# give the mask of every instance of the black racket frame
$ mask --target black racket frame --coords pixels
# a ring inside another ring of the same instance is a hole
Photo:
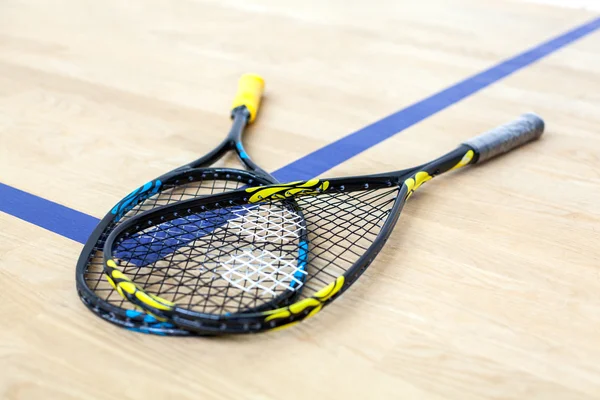
[[[214,180],[225,179],[242,183],[248,186],[259,186],[272,184],[276,182],[275,178],[257,165],[245,152],[242,141],[242,134],[250,119],[250,113],[246,106],[240,106],[231,110],[232,126],[226,138],[209,153],[189,163],[179,167],[152,180],[147,184],[140,187],[118,203],[115,208],[128,199],[133,200],[118,214],[121,216],[147,198],[148,191],[144,192],[144,187],[155,188],[160,181],[159,191],[171,189],[180,185],[202,180]],[[200,332],[178,327],[166,321],[156,320],[143,311],[138,315],[134,316],[127,310],[112,304],[97,296],[86,282],[86,271],[94,250],[102,236],[106,236],[114,227],[118,219],[116,214],[110,211],[102,219],[95,228],[83,248],[77,263],[75,274],[76,280],[76,289],[81,300],[94,314],[107,321],[121,327],[140,332],[160,335],[179,336],[196,335]],[[248,170],[225,168],[208,168],[230,152],[234,152],[239,160]]]
[[[126,299],[156,316],[172,322],[179,327],[206,335],[215,335],[249,333],[255,333],[272,330],[292,325],[314,314],[340,296],[359,278],[374,260],[385,244],[394,228],[407,199],[411,193],[405,181],[424,171],[432,177],[443,173],[457,166],[470,151],[472,156],[465,165],[477,162],[478,154],[476,150],[469,146],[463,144],[451,152],[431,162],[415,167],[388,173],[341,178],[327,179],[328,184],[326,189],[314,189],[323,193],[350,192],[372,189],[398,187],[399,192],[388,217],[369,249],[343,274],[343,279],[332,283],[329,288],[331,292],[312,297],[319,301],[316,305],[304,308],[298,312],[291,312],[292,305],[282,305],[277,311],[288,310],[290,314],[284,318],[268,319],[273,315],[274,311],[248,313],[218,316],[195,311],[175,305],[169,310],[153,307],[141,301],[134,295],[124,292]],[[182,201],[169,206],[159,207],[141,214],[125,222],[110,233],[105,244],[104,253],[105,271],[111,273],[106,264],[111,258],[111,246],[118,238],[133,232],[148,221],[153,220],[163,223],[187,215],[199,213],[233,205],[240,205],[248,202],[251,194],[244,189],[240,189],[196,199]],[[295,182],[295,187],[306,185],[307,181]],[[281,186],[273,184],[264,188]],[[289,198],[306,195],[301,193]],[[119,283],[120,279],[114,279],[115,283]],[[326,180],[318,180],[319,184]]]

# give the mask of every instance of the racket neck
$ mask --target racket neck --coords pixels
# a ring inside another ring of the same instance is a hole
[[[210,166],[223,157],[225,153],[231,149],[231,141],[227,138],[221,142],[218,146],[205,155],[175,170],[175,172],[179,171],[183,169],[194,168],[205,168]]]
[[[245,106],[235,107],[232,113],[233,124],[229,134],[226,140],[229,141],[229,147],[235,151],[239,160],[245,167],[268,181],[275,182],[275,179],[268,173],[257,165],[246,152],[243,145],[242,138],[244,132],[250,118],[250,113]]]
[[[228,135],[220,144],[211,151],[202,157],[195,160],[180,169],[193,168],[206,168],[211,166],[224,156],[228,151],[235,150],[240,156],[240,150],[236,148],[238,143],[240,143],[240,148],[243,150],[241,143],[242,134],[248,122],[250,114],[244,105],[233,110],[231,116],[233,123]]]
[[[470,147],[466,145],[461,145],[454,150],[422,166],[415,169],[410,175],[414,175],[421,171],[428,173],[432,178],[450,171],[458,169],[476,162],[477,156],[476,152]]]
[[[407,179],[414,178],[418,173],[422,172],[426,173],[432,178],[436,176],[447,172],[476,162],[477,155],[470,146],[462,145],[454,150],[432,161],[413,167],[393,172],[346,178],[335,178],[328,180],[330,189],[329,191],[335,190],[350,191],[381,188],[402,185]]]

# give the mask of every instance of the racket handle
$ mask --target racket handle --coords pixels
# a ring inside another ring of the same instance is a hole
[[[256,74],[247,73],[242,75],[238,82],[238,88],[232,106],[232,110],[241,106],[245,106],[248,110],[250,114],[249,122],[253,122],[257,115],[261,100],[264,88],[264,82],[263,78]]]
[[[510,151],[528,142],[538,139],[543,133],[545,126],[544,121],[537,115],[533,113],[527,113],[522,115],[517,119],[495,128],[471,139],[462,144],[472,147],[479,155],[476,163],[483,162],[494,157]]]

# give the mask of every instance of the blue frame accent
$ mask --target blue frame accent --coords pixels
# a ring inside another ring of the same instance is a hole
[[[247,159],[248,157],[247,153],[245,151],[241,143],[237,143],[236,147],[240,153],[240,157],[244,159]]]
[[[148,198],[157,193],[163,183],[159,180],[158,180],[148,182],[142,186],[132,192],[123,199],[112,208],[111,213],[117,216],[114,221],[117,222],[126,213],[142,201]]]

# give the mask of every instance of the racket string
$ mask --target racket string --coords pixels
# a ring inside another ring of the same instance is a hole
[[[398,187],[391,188],[347,193],[342,192],[297,198],[294,204],[288,200],[271,200],[252,205],[236,204],[226,208],[178,216],[167,223],[156,224],[132,233],[113,244],[113,254],[125,254],[122,248],[134,241],[135,249],[128,259],[121,257],[124,269],[141,258],[142,262],[132,279],[150,293],[202,313],[220,315],[249,311],[270,305],[271,309],[295,296],[302,298],[310,296],[350,269],[375,241],[397,198]],[[136,276],[148,277],[146,283],[136,280]]]
[[[311,267],[307,283],[315,291],[347,271],[367,249],[374,241],[387,217],[396,198],[396,189],[389,191],[361,192],[344,195],[338,195],[328,201],[325,197],[321,196],[326,204],[317,205],[322,211],[319,216],[319,220],[314,223],[309,218],[309,241],[311,245]],[[322,219],[328,222],[323,223]],[[351,209],[350,204],[354,204]]]
[[[225,309],[232,308],[232,313],[244,308],[255,308],[263,295],[277,296],[301,284],[298,274],[297,257],[289,255],[297,249],[299,216],[290,210],[274,209],[267,210],[254,206],[243,209],[236,207],[227,213],[206,213],[197,230],[204,235],[194,236],[194,232],[180,228],[189,224],[191,218],[197,225],[200,218],[196,215],[186,216],[140,231],[121,240],[114,252],[121,265],[135,264],[139,267],[153,270],[153,281],[144,283],[146,288],[172,301],[181,301],[183,296],[189,304],[200,303],[204,312],[214,312],[213,308],[221,306],[213,301],[216,297],[223,297]],[[266,237],[262,233],[265,228],[266,224],[271,232]],[[245,215],[243,223],[239,221],[242,210]],[[246,296],[253,291],[258,293]],[[197,295],[202,300],[196,301]]]
[[[108,284],[103,271],[103,247],[109,234],[118,225],[146,211],[184,200],[241,188],[248,183],[229,179],[209,179],[203,178],[201,179],[179,184],[164,185],[159,192],[132,208],[116,223],[112,223],[104,230],[90,254],[84,278],[89,288],[93,291],[102,299],[118,307],[130,309],[134,307],[115,291],[113,287]],[[148,285],[152,276],[151,272],[145,271],[133,265],[123,266],[123,272],[135,278],[134,280],[141,279]]]

